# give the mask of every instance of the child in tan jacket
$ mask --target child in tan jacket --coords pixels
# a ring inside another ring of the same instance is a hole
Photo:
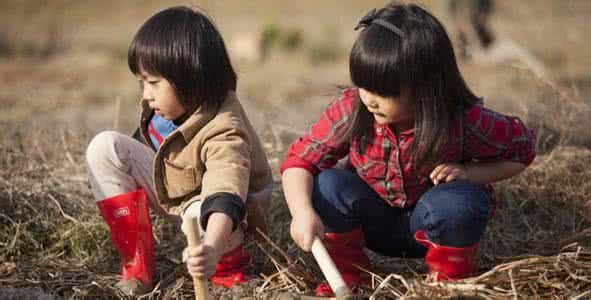
[[[251,258],[243,249],[244,230],[247,224],[266,230],[263,209],[271,197],[272,177],[267,160],[258,138],[236,96],[236,75],[231,64],[222,38],[212,22],[202,13],[186,7],[173,7],[162,11],[151,17],[136,33],[128,52],[128,62],[131,72],[138,77],[142,91],[141,142],[117,132],[101,132],[90,142],[86,153],[91,187],[101,213],[110,228],[112,242],[120,254],[122,269],[122,280],[116,285],[127,295],[139,295],[148,291],[153,287],[154,258],[152,234],[148,205],[157,213],[178,224],[183,216],[197,217],[204,235],[202,246],[186,249],[183,254],[189,273],[201,278],[209,278],[213,284],[230,287],[236,283],[245,282],[244,270]]]

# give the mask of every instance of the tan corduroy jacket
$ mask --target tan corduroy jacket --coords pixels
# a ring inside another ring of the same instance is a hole
[[[268,207],[272,190],[272,177],[271,170],[261,144],[242,107],[234,92],[230,92],[216,113],[204,113],[199,109],[191,115],[173,132],[164,140],[156,153],[153,165],[154,172],[153,176],[155,193],[158,202],[169,214],[180,215],[192,202],[205,199],[210,195],[220,192],[228,192],[239,196],[247,205],[248,224],[266,229],[264,218],[264,208]],[[153,146],[149,137],[148,126],[154,112],[149,107],[147,101],[142,101],[143,109],[140,122],[140,130],[145,143]]]

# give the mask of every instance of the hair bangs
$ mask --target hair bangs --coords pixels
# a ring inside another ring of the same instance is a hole
[[[128,51],[128,65],[131,72],[136,75],[144,73],[163,77],[173,85],[181,103],[192,113],[199,108],[210,111],[216,110],[226,98],[229,93],[236,90],[237,78],[232,66],[222,38],[212,21],[203,13],[184,6],[179,6],[166,9],[157,13],[143,24],[134,37]]]
[[[402,87],[404,83],[404,74],[406,74],[406,69],[403,63],[401,52],[400,38],[387,30],[378,26],[372,26],[367,28],[360,34],[351,51],[349,63],[351,80],[354,85],[376,94],[386,97],[396,97],[400,96]]]
[[[131,44],[128,53],[128,65],[131,72],[136,75],[141,75],[143,71],[153,75],[161,75],[164,69],[169,63],[166,62],[168,44],[166,40],[166,37],[156,31],[149,30],[149,28],[143,27],[138,32]]]

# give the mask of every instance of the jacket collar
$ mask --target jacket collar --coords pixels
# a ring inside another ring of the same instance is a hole
[[[219,110],[225,107],[231,106],[237,99],[234,91],[230,91],[221,105],[218,111],[206,112],[199,108],[184,121],[177,129],[183,137],[186,143],[189,143],[198,132],[217,115]],[[149,106],[146,100],[141,100],[142,110],[142,116],[141,118],[143,126],[147,126],[150,119],[154,112]]]

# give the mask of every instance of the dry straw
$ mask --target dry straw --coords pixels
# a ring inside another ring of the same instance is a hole
[[[499,204],[496,217],[491,223],[481,244],[479,276],[452,283],[436,282],[427,277],[421,260],[391,259],[372,254],[374,271],[366,270],[371,278],[370,284],[357,291],[373,299],[407,297],[430,298],[469,296],[484,298],[565,298],[582,299],[591,297],[591,251],[589,247],[591,223],[583,202],[591,198],[591,170],[591,150],[568,145],[568,139],[562,139],[561,143],[541,154],[533,166],[520,176],[497,185]],[[121,297],[112,287],[117,280],[118,259],[108,237],[107,227],[100,219],[86,183],[83,153],[90,137],[63,130],[57,133],[40,129],[25,134],[16,132],[0,136],[0,226],[0,289],[38,287],[45,291],[72,298],[97,297]],[[280,189],[276,188],[269,218],[271,230],[265,243],[249,242],[248,249],[255,254],[257,280],[231,290],[211,288],[215,298],[228,299],[234,296],[264,299],[292,294],[311,294],[315,285],[322,281],[322,276],[311,256],[296,249],[289,237],[289,217]],[[193,292],[192,281],[179,259],[185,238],[172,226],[155,217],[156,257],[159,272],[154,290],[142,298],[164,299],[190,297]],[[545,86],[556,91],[555,101],[577,105],[582,102],[566,89],[559,89],[552,83]],[[566,105],[563,112],[558,112],[555,119],[570,120],[571,106]],[[262,140],[272,145],[280,133],[262,134]],[[270,160],[280,160],[283,154],[269,151]]]

